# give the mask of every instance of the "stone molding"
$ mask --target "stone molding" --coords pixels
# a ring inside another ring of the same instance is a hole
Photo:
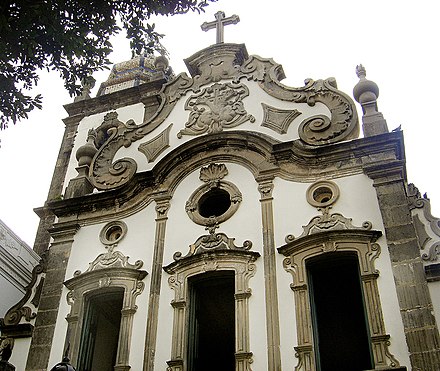
[[[310,205],[318,208],[318,210],[323,209],[328,210],[328,207],[330,207],[336,202],[338,198],[340,193],[339,188],[336,183],[326,180],[321,180],[313,184],[307,189],[306,196],[307,201]]]
[[[263,121],[261,124],[261,126],[270,128],[279,134],[286,134],[290,125],[294,119],[301,115],[301,112],[295,109],[291,110],[280,109],[266,104],[265,103],[261,103],[264,112]]]
[[[422,197],[419,191],[414,184],[410,183],[407,188],[407,192],[409,201],[409,205],[412,213],[414,224],[420,247],[422,260],[427,264],[431,264],[439,260],[440,254],[440,218],[437,218],[432,215],[430,201],[426,194]],[[421,210],[420,217],[417,210]]]
[[[196,255],[171,263],[163,268],[170,276],[168,280],[170,286],[174,293],[174,298],[171,304],[174,311],[171,359],[167,362],[169,371],[181,371],[185,369],[188,343],[188,329],[187,324],[189,312],[188,279],[207,272],[218,271],[235,271],[235,347],[236,371],[246,371],[251,369],[252,357],[249,338],[249,306],[248,302],[252,292],[248,281],[254,276],[256,268],[255,261],[260,256],[259,252],[235,250],[216,250]]]
[[[399,304],[412,369],[429,370],[434,370],[440,362],[439,333],[435,317],[432,312],[432,302],[427,280],[425,267],[420,255],[420,242],[412,214],[415,209],[411,210],[414,197],[407,189],[405,167],[404,160],[396,160],[374,164],[364,167],[365,173],[373,180],[385,230]]]
[[[390,337],[385,331],[385,327],[383,319],[377,282],[379,272],[375,269],[374,262],[380,254],[380,245],[375,242],[383,233],[369,229],[362,228],[358,229],[331,229],[325,232],[308,233],[296,239],[288,238],[289,242],[277,250],[286,257],[283,262],[284,269],[292,275],[293,280],[291,287],[294,294],[296,321],[298,328],[297,334],[298,344],[295,348],[298,361],[295,371],[316,371],[314,344],[312,328],[311,307],[308,288],[308,282],[306,266],[308,259],[331,252],[336,253],[353,252],[358,257],[360,272],[369,328],[372,353],[376,370],[399,367],[399,363],[389,351]]]
[[[185,209],[189,217],[194,223],[208,227],[211,227],[227,220],[236,212],[242,200],[242,194],[236,186],[232,183],[223,179],[228,173],[227,167],[223,164],[210,163],[207,167],[201,167],[199,179],[205,183],[197,188],[191,195],[185,205]],[[199,205],[201,199],[210,192],[216,190],[225,191],[229,196],[230,205],[226,211],[220,215],[207,217],[200,214]]]
[[[289,181],[304,182],[313,182],[325,178],[335,178],[362,173],[373,174],[376,170],[379,174],[386,167],[395,167],[398,171],[399,177],[404,176],[403,163],[404,156],[402,132],[395,132],[316,148],[304,145],[297,141],[285,143],[278,143],[268,137],[244,132],[225,132],[210,135],[209,147],[211,159],[221,158],[233,163],[237,163],[247,168],[256,179],[269,175]],[[96,193],[74,199],[55,200],[47,203],[47,210],[59,217],[74,218],[82,223],[96,223],[105,215],[121,218],[132,214],[152,201],[151,194],[159,192],[167,192],[172,195],[178,184],[188,172],[194,171],[206,165],[206,138],[201,135],[175,149],[172,156],[166,156],[157,163],[153,170],[135,175],[131,181],[120,189]],[[158,184],[162,184],[160,189],[156,189]],[[231,154],[231,148],[236,149]]]
[[[273,179],[269,178],[258,179],[258,190],[260,193],[260,199],[262,222],[263,246],[263,258],[266,305],[266,322],[267,340],[268,370],[281,370],[281,355],[280,346],[281,342],[278,297],[277,274],[275,235],[273,203],[272,193],[274,188]]]
[[[165,149],[169,147],[169,137],[172,126],[172,123],[163,131],[155,137],[148,141],[139,145],[138,150],[145,155],[149,163],[154,161]]]
[[[141,139],[161,125],[171,112],[180,98],[190,92],[196,95],[188,100],[187,105],[195,106],[195,100],[206,95],[208,90],[217,87],[245,86],[239,83],[240,79],[255,80],[265,92],[276,98],[291,102],[306,103],[313,107],[318,101],[326,105],[331,113],[331,117],[320,115],[313,116],[300,123],[299,133],[301,140],[312,146],[321,146],[357,137],[359,130],[355,105],[349,97],[338,90],[334,79],[320,80],[314,81],[310,79],[305,81],[305,86],[300,88],[288,88],[278,81],[284,77],[281,66],[270,59],[265,59],[255,56],[237,60],[236,55],[247,55],[242,46],[231,44],[213,45],[202,51],[193,60],[197,60],[195,69],[199,74],[189,78],[184,72],[163,86],[157,97],[161,103],[154,114],[138,125],[131,120],[125,123],[121,123],[114,129],[105,145],[99,149],[92,163],[90,175],[93,185],[101,191],[119,187],[129,182],[136,172],[137,166],[133,159],[127,158],[120,159],[113,163],[114,156],[120,147],[129,147],[132,143]],[[243,109],[236,110],[236,102],[232,105],[228,102],[226,108],[234,112],[234,118],[220,116],[213,121],[213,114],[219,108],[210,107],[210,112],[193,111],[193,117],[189,122],[192,128],[189,132],[193,134],[196,127],[198,133],[221,130],[220,122],[234,122],[233,126],[252,118],[242,113]],[[208,115],[211,123],[215,123],[215,130],[205,123],[202,115]],[[218,83],[224,79],[231,79],[232,83],[222,84]],[[202,120],[204,123],[201,132],[199,127]],[[202,88],[212,83],[211,87]]]
[[[66,342],[65,348],[70,352],[69,356],[75,364],[78,360],[81,335],[84,318],[86,305],[86,301],[92,296],[97,295],[101,292],[107,292],[114,289],[121,288],[124,290],[121,321],[119,334],[118,347],[116,359],[115,370],[130,370],[129,359],[133,321],[133,318],[137,308],[135,304],[137,296],[141,294],[144,288],[144,283],[141,281],[146,277],[147,272],[139,269],[143,266],[141,261],[136,262],[135,265],[130,265],[119,251],[116,259],[112,261],[107,261],[104,265],[91,264],[88,270],[83,273],[76,271],[74,277],[64,282],[64,285],[70,290],[67,295],[67,302],[71,306],[71,310],[66,319],[68,323]],[[106,254],[102,254],[94,260],[103,262]],[[126,264],[119,264],[122,260]]]
[[[26,288],[25,294],[21,300],[7,311],[4,318],[0,320],[0,330],[3,332],[7,331],[7,328],[11,326],[16,326],[28,324],[32,324],[33,320],[36,316],[37,309],[39,305],[41,293],[46,273],[47,263],[47,254],[44,253],[39,263],[33,268],[30,281]],[[26,334],[29,331],[25,330]]]
[[[143,371],[154,370],[154,365],[157,340],[159,307],[161,289],[163,260],[164,252],[166,227],[168,218],[167,216],[170,205],[170,196],[165,194],[155,196],[156,208],[156,221],[153,260],[151,272],[150,288],[148,306],[148,313],[146,329],[145,343],[144,352]]]

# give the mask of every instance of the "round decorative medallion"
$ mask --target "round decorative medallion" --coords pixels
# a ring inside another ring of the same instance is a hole
[[[127,231],[127,226],[124,222],[120,221],[114,221],[109,223],[104,226],[100,233],[100,241],[105,245],[112,245],[116,244],[121,241],[124,236],[126,235]]]
[[[335,203],[339,196],[339,189],[337,185],[333,182],[329,181],[318,181],[309,187],[306,193],[307,200],[309,204],[315,207],[327,207]]]

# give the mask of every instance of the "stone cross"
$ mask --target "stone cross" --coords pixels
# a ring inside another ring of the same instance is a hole
[[[216,20],[211,22],[205,22],[201,25],[202,31],[207,31],[211,29],[216,28],[217,33],[216,36],[216,43],[218,44],[224,42],[224,26],[231,24],[236,24],[240,21],[239,16],[235,15],[226,18],[224,11],[218,11],[215,15]]]

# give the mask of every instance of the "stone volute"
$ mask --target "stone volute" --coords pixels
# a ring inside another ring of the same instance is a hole
[[[387,133],[388,129],[386,121],[378,110],[377,99],[379,95],[379,90],[378,86],[375,82],[371,81],[366,78],[366,68],[360,64],[356,67],[356,71],[359,81],[355,86],[353,90],[353,95],[357,102],[361,104],[363,112],[362,122],[363,120],[363,131],[365,137]]]

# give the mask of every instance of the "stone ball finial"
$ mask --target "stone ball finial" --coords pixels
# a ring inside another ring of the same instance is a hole
[[[366,71],[365,67],[361,64],[356,67],[356,73],[359,78],[359,82],[355,86],[353,90],[353,95],[357,102],[361,104],[368,103],[376,101],[379,96],[379,90],[378,85],[374,82],[366,79]]]
[[[168,59],[164,56],[161,55],[161,56],[156,57],[154,61],[154,65],[158,71],[163,71],[164,73],[167,69],[169,65],[169,63]]]

